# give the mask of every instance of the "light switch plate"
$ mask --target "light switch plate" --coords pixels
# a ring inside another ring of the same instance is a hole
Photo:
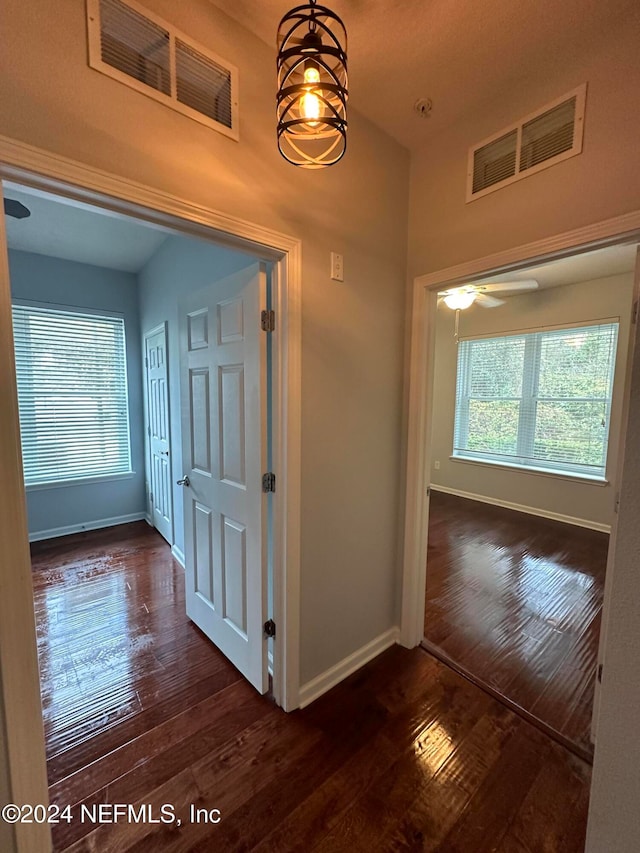
[[[337,281],[343,282],[344,278],[343,255],[332,252],[331,255],[331,279]]]

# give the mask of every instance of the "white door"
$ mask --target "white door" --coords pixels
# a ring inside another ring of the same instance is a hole
[[[153,524],[169,543],[173,544],[172,513],[172,499],[168,383],[166,323],[145,336],[145,362],[150,469],[148,473]]]
[[[262,492],[262,477],[266,455],[266,334],[260,329],[260,313],[266,301],[266,272],[258,263],[186,298],[180,308],[181,392],[185,539],[186,595],[187,616],[200,628],[262,694],[268,689],[266,643],[262,632],[266,616],[267,529],[265,496]]]

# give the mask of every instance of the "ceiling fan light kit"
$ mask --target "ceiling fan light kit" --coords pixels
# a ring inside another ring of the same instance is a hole
[[[444,302],[450,309],[458,311],[466,309],[475,303],[484,308],[491,308],[498,307],[504,304],[504,300],[489,294],[513,295],[519,293],[530,292],[538,289],[538,282],[533,279],[520,280],[480,284],[471,284],[445,290],[438,293],[439,300]]]
[[[470,290],[460,289],[462,290],[453,291],[444,296],[443,299],[444,303],[452,310],[463,310],[471,306],[471,305],[476,299],[476,293]]]
[[[317,5],[316,0],[312,0],[307,4],[295,7],[282,18],[277,32],[277,70],[278,82],[277,105],[277,137],[279,151],[288,162],[307,169],[318,169],[335,164],[345,155],[347,140],[346,104],[348,96],[347,79],[346,30],[340,18],[326,7]]]

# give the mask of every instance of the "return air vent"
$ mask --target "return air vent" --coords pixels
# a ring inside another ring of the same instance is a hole
[[[235,67],[187,37],[170,24],[131,0],[87,0],[89,48],[89,66],[234,139],[238,140],[238,73]]]
[[[471,201],[486,194],[582,152],[586,83],[575,90],[470,149],[467,188],[467,201]]]

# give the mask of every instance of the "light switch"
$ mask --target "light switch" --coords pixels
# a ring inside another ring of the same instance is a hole
[[[337,281],[343,282],[344,280],[343,255],[332,252],[331,255],[331,279]]]

